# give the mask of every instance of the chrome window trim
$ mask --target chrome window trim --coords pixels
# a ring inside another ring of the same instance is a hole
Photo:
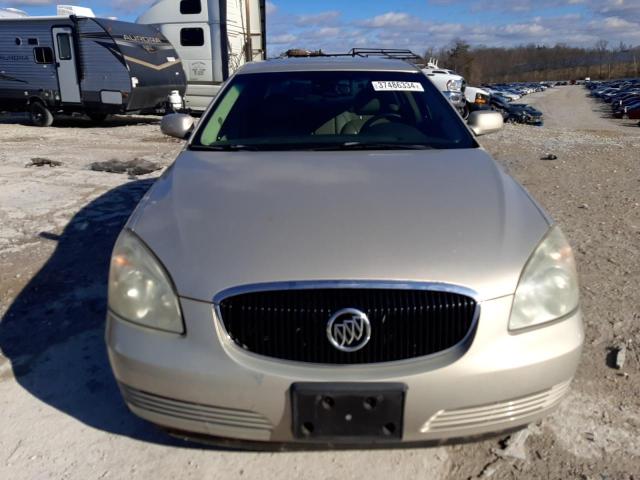
[[[472,342],[477,330],[481,311],[481,302],[477,292],[469,288],[445,283],[432,282],[397,281],[327,280],[329,281],[291,281],[262,283],[242,285],[225,289],[216,294],[213,299],[213,306],[216,325],[224,335],[225,347],[231,348],[234,353],[244,355],[257,360],[306,368],[354,368],[403,365],[439,359],[445,364],[450,364],[456,361],[466,353]],[[461,341],[445,350],[428,355],[406,359],[387,362],[352,364],[344,365],[291,361],[254,353],[243,348],[234,341],[223,322],[220,307],[220,303],[227,298],[247,293],[252,293],[285,290],[334,289],[347,289],[349,288],[389,289],[406,290],[420,290],[453,293],[464,295],[473,299],[476,303],[471,325],[467,333]]]

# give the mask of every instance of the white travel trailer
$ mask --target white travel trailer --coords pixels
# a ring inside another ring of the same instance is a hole
[[[57,114],[85,113],[95,121],[102,121],[108,114],[153,113],[160,109],[182,108],[181,97],[186,91],[186,80],[180,59],[167,39],[150,26],[99,18],[68,15],[46,17],[0,17],[0,111],[30,112],[33,123],[38,126],[46,127],[52,124]]]
[[[246,62],[266,59],[266,47],[265,0],[157,0],[150,8],[137,19],[137,23],[153,25],[173,44],[183,63],[188,82],[185,104],[187,108],[197,111],[205,110],[214,96],[218,93],[223,82],[238,68]]]

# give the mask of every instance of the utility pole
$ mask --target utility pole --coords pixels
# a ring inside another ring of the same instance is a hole
[[[245,39],[245,61],[249,62],[253,61],[253,49],[252,42],[251,17],[250,0],[245,0],[245,11],[246,19],[245,26],[246,30]]]

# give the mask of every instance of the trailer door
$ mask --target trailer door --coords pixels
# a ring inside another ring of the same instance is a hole
[[[71,27],[57,27],[52,29],[54,47],[56,59],[56,63],[61,101],[64,103],[80,103],[81,99],[77,73],[72,31]]]

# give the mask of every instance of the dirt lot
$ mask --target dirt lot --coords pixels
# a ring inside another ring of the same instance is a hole
[[[524,184],[562,226],[575,247],[580,270],[587,337],[583,361],[571,393],[554,416],[527,430],[523,450],[526,460],[504,454],[504,437],[479,443],[426,449],[288,453],[249,453],[206,448],[173,440],[127,413],[110,373],[102,340],[108,258],[117,232],[158,173],[141,176],[90,171],[88,165],[98,161],[143,159],[169,166],[182,144],[160,135],[156,119],[114,119],[101,129],[83,120],[70,119],[45,130],[23,125],[17,116],[0,119],[0,412],[0,479],[184,478],[425,478],[630,479],[640,477],[640,129],[634,122],[604,118],[604,110],[579,87],[563,87],[525,98],[545,113],[547,124],[544,128],[509,125],[501,132],[481,140],[507,170]],[[621,370],[612,368],[615,348],[626,346],[626,362]],[[28,166],[33,158],[60,161],[61,166]],[[555,161],[539,160],[546,153],[558,155]]]

